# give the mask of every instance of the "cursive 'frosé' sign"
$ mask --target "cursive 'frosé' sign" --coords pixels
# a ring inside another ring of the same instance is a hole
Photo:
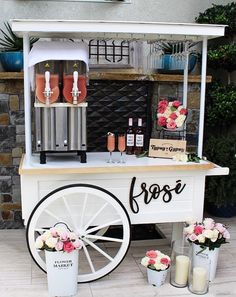
[[[152,184],[149,187],[144,181],[140,184],[136,184],[136,177],[133,177],[131,183],[130,187],[129,200],[130,207],[133,213],[138,213],[139,211],[139,203],[140,199],[143,199],[144,203],[147,204],[151,203],[153,199],[154,200],[159,198],[160,200],[161,198],[164,203],[169,203],[172,199],[174,194],[175,195],[179,195],[185,188],[186,186],[185,182],[184,184],[181,180],[176,180],[176,184],[173,186],[166,184],[162,186],[156,183]]]
[[[181,153],[185,153],[186,149],[186,141],[181,140],[177,140],[169,139],[170,140],[164,139],[150,139],[149,152],[149,157],[171,158],[175,155]]]

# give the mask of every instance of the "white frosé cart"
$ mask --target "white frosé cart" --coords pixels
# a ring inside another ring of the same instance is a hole
[[[26,226],[27,240],[29,250],[35,262],[42,270],[46,270],[44,255],[34,248],[35,237],[40,233],[59,222],[65,222],[71,230],[78,232],[83,243],[83,247],[80,253],[78,282],[92,281],[102,277],[109,273],[117,267],[125,256],[130,244],[130,230],[132,224],[173,222],[173,238],[181,236],[182,222],[190,218],[201,220],[203,213],[205,181],[205,177],[209,175],[228,175],[228,168],[222,168],[208,161],[200,161],[200,163],[186,163],[176,162],[170,159],[138,158],[134,156],[127,156],[125,164],[106,164],[108,153],[87,153],[87,163],[78,163],[73,156],[63,156],[59,157],[52,155],[48,157],[47,164],[40,164],[38,155],[32,153],[31,116],[31,101],[29,59],[29,37],[76,38],[80,39],[98,38],[102,39],[113,38],[129,40],[149,41],[162,40],[195,41],[202,41],[202,59],[200,113],[198,140],[198,156],[202,155],[206,71],[207,40],[213,38],[224,35],[224,26],[216,25],[181,24],[161,23],[147,23],[100,21],[30,20],[12,20],[13,31],[24,37],[24,79],[25,101],[25,129],[26,151],[20,166],[22,201],[22,215]],[[186,62],[183,83],[183,104],[187,107],[188,69],[188,55],[186,55]],[[118,233],[111,232],[117,225],[121,226]]]

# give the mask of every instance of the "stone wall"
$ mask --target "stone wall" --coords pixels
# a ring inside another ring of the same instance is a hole
[[[20,182],[20,178],[18,174],[18,168],[22,154],[24,150],[24,121],[23,98],[23,80],[2,80],[0,83],[0,229],[7,228],[19,228],[23,227],[21,216],[21,209]]]
[[[22,228],[21,207],[20,178],[18,174],[18,169],[21,157],[24,150],[24,129],[23,88],[23,80],[0,80],[0,229],[11,228]],[[196,152],[197,142],[199,113],[200,91],[199,83],[189,83],[188,96],[188,106],[189,112],[187,130],[187,135],[188,151]],[[152,103],[155,112],[158,98],[163,97],[182,97],[183,90],[182,83],[156,83],[154,85],[154,91]],[[158,137],[154,118],[153,125],[152,137]],[[112,89],[110,95],[112,97]],[[91,97],[93,94],[89,94]]]

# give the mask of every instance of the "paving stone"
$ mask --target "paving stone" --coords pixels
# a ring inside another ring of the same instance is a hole
[[[16,134],[20,135],[24,135],[25,133],[25,125],[16,125]]]

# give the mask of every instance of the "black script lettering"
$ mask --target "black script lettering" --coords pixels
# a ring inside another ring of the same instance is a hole
[[[139,207],[138,202],[134,199],[140,197],[144,192],[144,200],[148,198],[148,191],[146,189],[146,183],[142,183],[141,186],[142,191],[137,195],[133,196],[135,195],[133,194],[136,178],[137,177],[133,177],[131,182],[129,198],[129,201],[131,209],[134,213],[138,213],[139,211]]]
[[[161,192],[160,187],[158,184],[152,184],[149,188],[149,192],[151,195],[149,200],[148,198],[148,194],[146,198],[148,199],[144,200],[145,204],[146,204],[150,203],[152,199],[157,199],[159,196]]]
[[[177,180],[176,182],[177,184],[175,188],[175,192],[176,194],[180,194],[184,189],[186,185],[187,184],[183,184],[183,185],[182,187],[181,180]]]
[[[130,187],[129,200],[130,207],[133,213],[138,213],[139,211],[139,205],[137,200],[136,199],[141,196],[143,196],[143,200],[146,205],[150,203],[153,199],[157,199],[159,198],[161,193],[163,193],[162,198],[163,202],[167,203],[171,201],[173,197],[171,192],[175,192],[176,194],[180,194],[184,189],[186,185],[181,183],[181,180],[177,180],[176,183],[175,187],[171,188],[169,185],[165,185],[161,188],[159,184],[153,184],[149,186],[148,191],[147,188],[147,184],[143,181],[140,186],[141,190],[140,194],[134,195],[134,191],[136,179],[136,177],[133,177],[131,183]]]

